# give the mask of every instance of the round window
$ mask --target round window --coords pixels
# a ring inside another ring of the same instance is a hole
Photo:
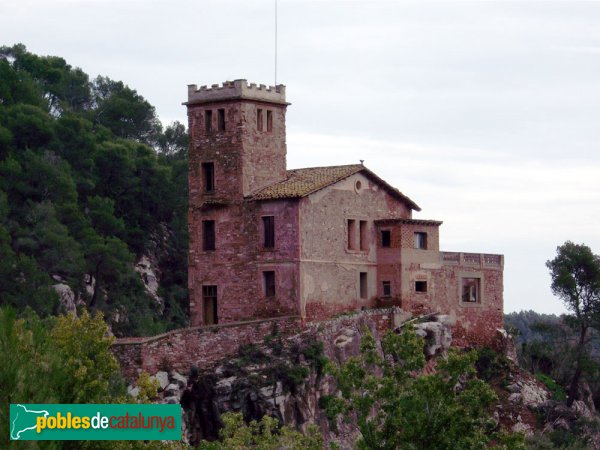
[[[361,189],[362,185],[361,181],[359,180],[358,179],[355,183],[355,190],[358,191]]]

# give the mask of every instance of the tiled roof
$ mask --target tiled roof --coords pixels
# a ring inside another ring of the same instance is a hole
[[[366,176],[379,184],[393,196],[404,202],[408,203],[411,208],[420,211],[418,205],[399,191],[391,186],[361,164],[351,165],[307,168],[288,170],[286,174],[287,179],[261,189],[250,196],[250,199],[257,200],[266,200],[292,198],[298,198],[306,196],[346,178],[356,173],[361,172]]]
[[[375,224],[381,225],[402,224],[414,225],[435,226],[439,226],[444,223],[441,221],[421,219],[416,219],[398,218],[396,219],[384,219],[374,220]]]

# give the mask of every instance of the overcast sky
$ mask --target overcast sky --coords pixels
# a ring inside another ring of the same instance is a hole
[[[277,82],[287,85],[288,168],[348,164],[364,159],[365,165],[417,202],[423,210],[414,217],[443,220],[440,242],[442,250],[499,253],[505,254],[505,312],[527,309],[551,313],[564,312],[561,301],[553,297],[545,261],[554,257],[557,246],[568,240],[589,245],[600,254],[600,3],[574,2],[324,1],[278,0],[278,57]],[[100,75],[123,81],[154,104],[163,123],[178,120],[185,123],[186,84],[210,84],[241,78],[264,84],[274,84],[274,33],[275,1],[79,0],[0,0],[0,46],[23,42],[32,53],[61,56],[93,77]]]

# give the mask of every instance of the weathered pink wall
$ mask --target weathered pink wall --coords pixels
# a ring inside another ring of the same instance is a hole
[[[219,323],[223,323],[261,317],[270,317],[298,313],[297,289],[298,279],[297,255],[298,251],[297,226],[287,226],[297,223],[297,209],[294,201],[261,203],[248,201],[243,198],[256,190],[285,178],[286,164],[285,119],[285,92],[248,87],[239,80],[228,86],[189,92],[188,116],[190,135],[189,162],[189,269],[188,282],[192,325],[203,325],[202,285],[217,285],[217,306]],[[262,215],[275,215],[277,252],[262,250]],[[276,281],[281,281],[276,297],[267,299],[264,295],[262,270],[276,270]],[[202,220],[215,220],[215,251],[204,251],[202,240]],[[202,170],[202,162],[214,162],[215,192],[206,193]],[[225,109],[225,131],[218,131],[218,109]],[[212,131],[207,134],[205,122],[208,110],[212,111]],[[257,129],[257,111],[263,109],[263,132]],[[267,110],[273,113],[273,131],[267,131]],[[256,98],[239,100],[236,95],[249,92]]]
[[[299,317],[285,317],[275,319],[266,319],[230,324],[186,328],[147,338],[130,338],[120,339],[112,346],[112,350],[119,362],[123,373],[129,379],[135,379],[140,371],[144,371],[153,374],[165,366],[186,374],[194,364],[200,369],[212,368],[215,364],[236,353],[241,344],[261,344],[264,338],[275,330],[283,335],[299,331],[301,327]]]
[[[411,211],[407,206],[392,197],[378,185],[361,174],[357,173],[327,188],[314,193],[300,200],[300,295],[301,315],[310,319],[321,319],[342,312],[373,306],[377,295],[377,264],[376,235],[373,220],[391,217],[410,217]],[[347,219],[356,219],[356,233],[358,234],[360,220],[367,220],[367,250],[348,250],[347,245]],[[368,297],[362,300],[359,295],[359,272],[367,272]],[[361,188],[356,190],[356,184],[359,180]]]
[[[145,338],[131,338],[119,339],[112,347],[113,352],[119,362],[122,372],[128,380],[134,380],[142,370],[153,375],[165,365],[186,375],[192,366],[196,366],[200,369],[211,369],[236,353],[241,344],[260,344],[264,342],[264,338],[275,330],[283,336],[289,335],[309,329],[317,333],[320,340],[330,344],[334,342],[334,337],[343,329],[360,327],[368,321],[380,334],[394,327],[395,313],[392,309],[379,309],[377,310],[359,311],[318,323],[302,325],[299,317],[287,317],[211,326],[194,327],[172,331],[161,335]]]

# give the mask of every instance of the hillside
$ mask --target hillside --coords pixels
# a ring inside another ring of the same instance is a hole
[[[152,106],[139,93],[120,82],[102,76],[92,79],[80,69],[74,68],[60,57],[33,55],[22,45],[0,48],[0,254],[0,304],[9,304],[21,311],[29,307],[42,316],[53,315],[65,310],[83,306],[104,312],[113,332],[119,336],[152,334],[187,325],[187,133],[180,122],[163,128]]]

